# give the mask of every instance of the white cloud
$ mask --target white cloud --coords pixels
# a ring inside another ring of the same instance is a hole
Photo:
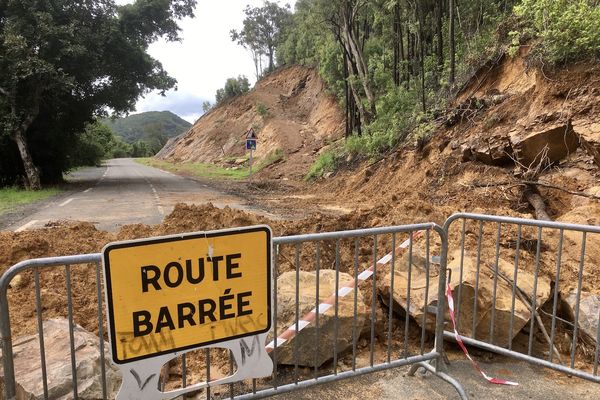
[[[262,6],[263,0],[198,0],[194,19],[186,18],[180,22],[182,42],[166,42],[162,40],[149,46],[149,53],[163,64],[166,71],[178,81],[178,91],[169,91],[164,98],[157,93],[151,93],[139,100],[136,106],[136,112],[169,110],[193,123],[202,113],[201,101],[208,100],[213,103],[216,90],[223,86],[227,78],[245,74],[253,85],[255,78],[254,66],[249,52],[230,40],[230,29],[241,29],[246,5]],[[133,0],[116,0],[117,4],[133,3]],[[290,3],[293,7],[295,1],[281,2],[280,4]]]

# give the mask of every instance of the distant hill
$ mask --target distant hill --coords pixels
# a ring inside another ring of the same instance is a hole
[[[175,114],[168,111],[157,112],[151,111],[115,119],[103,119],[102,122],[110,128],[127,143],[132,144],[140,140],[145,142],[152,147],[157,147],[156,151],[161,148],[169,138],[174,137],[188,130],[192,125]]]

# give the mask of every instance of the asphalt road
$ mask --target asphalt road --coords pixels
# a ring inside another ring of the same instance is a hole
[[[67,220],[92,222],[98,229],[112,231],[118,230],[120,226],[135,223],[158,224],[171,212],[175,204],[182,202],[190,204],[201,204],[210,202],[219,207],[227,206],[243,209],[250,209],[242,199],[216,191],[206,184],[136,163],[133,159],[113,159],[106,162],[104,167],[96,168],[83,168],[71,174],[68,179],[72,187],[77,188],[30,209],[15,216],[8,222],[4,229],[18,231],[41,227],[51,221]]]
[[[552,399],[573,400],[596,399],[600,398],[600,384],[573,377],[569,378],[565,375],[554,371],[504,357],[496,356],[494,362],[489,363],[479,360],[480,366],[491,376],[517,381],[518,386],[493,385],[484,380],[465,359],[453,361],[448,367],[448,373],[462,384],[469,398],[473,400],[527,400],[548,400]],[[273,398],[280,400],[310,400],[314,399],[331,400],[337,399],[354,400],[435,400],[460,399],[455,389],[447,383],[429,373],[418,372],[414,377],[407,376],[408,366],[348,379],[332,383],[321,384],[305,390],[279,395]]]

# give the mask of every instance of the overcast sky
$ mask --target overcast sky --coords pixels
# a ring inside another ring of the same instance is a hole
[[[198,0],[194,19],[187,18],[180,22],[182,42],[171,42],[159,41],[150,46],[149,53],[161,62],[168,73],[178,81],[178,91],[171,90],[163,97],[156,93],[151,93],[137,103],[136,112],[153,111],[171,111],[192,123],[202,114],[202,102],[207,100],[213,103],[216,90],[223,87],[227,78],[245,74],[253,85],[255,78],[254,66],[249,52],[230,40],[230,29],[241,29],[244,16],[243,10],[247,4],[254,6],[262,6],[263,0]],[[279,1],[280,5],[289,4],[293,7],[295,0]],[[133,3],[133,0],[116,0],[117,4]]]

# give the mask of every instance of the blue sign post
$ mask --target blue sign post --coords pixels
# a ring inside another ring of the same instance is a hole
[[[250,151],[250,155],[249,162],[250,174],[252,171],[252,167],[253,151],[256,150],[257,142],[257,136],[253,129],[254,128],[250,128],[248,132],[246,134],[246,149]]]

